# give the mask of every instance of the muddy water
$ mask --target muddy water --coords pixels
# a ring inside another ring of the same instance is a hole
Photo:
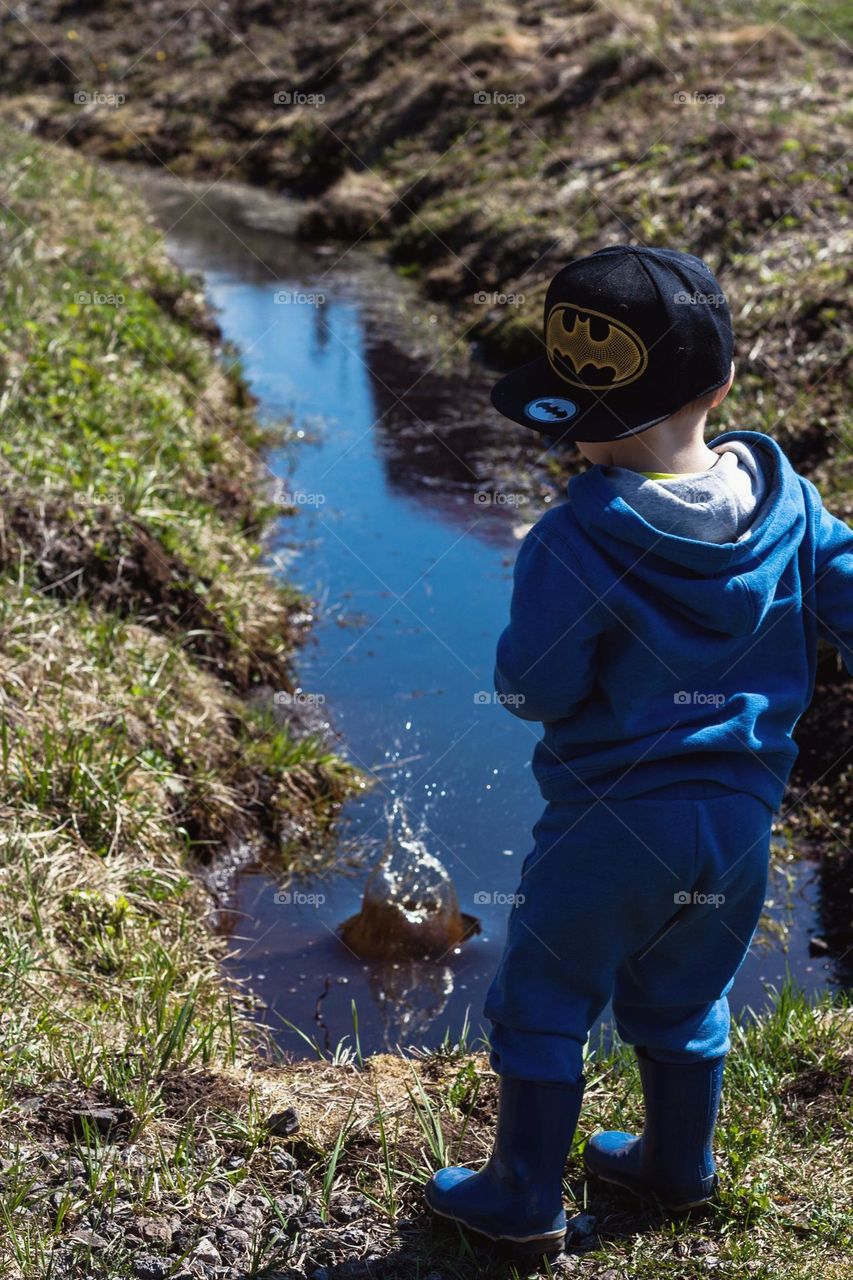
[[[493,704],[490,693],[495,640],[505,621],[524,506],[493,497],[502,482],[512,494],[520,488],[511,475],[526,474],[524,490],[542,493],[536,451],[526,434],[497,420],[487,405],[488,378],[462,363],[458,346],[442,361],[443,315],[365,249],[308,249],[292,240],[294,207],[285,200],[238,188],[190,188],[146,175],[145,190],[176,260],[202,274],[225,335],[239,348],[246,373],[268,419],[292,415],[303,442],[272,451],[267,462],[299,510],[295,517],[282,519],[269,550],[274,562],[321,604],[311,639],[297,660],[301,686],[326,700],[314,707],[377,785],[349,805],[341,825],[337,863],[329,872],[283,889],[272,870],[250,865],[238,878],[225,916],[233,948],[228,969],[249,984],[266,1005],[261,1015],[284,1047],[298,1055],[309,1052],[307,1040],[328,1048],[356,1032],[363,1052],[391,1045],[434,1045],[470,1021],[474,1036],[480,1031],[482,998],[501,949],[508,907],[540,805],[528,765],[536,731]],[[336,928],[358,909],[367,873],[387,839],[386,811],[396,798],[425,846],[452,873],[461,909],[480,918],[481,932],[430,963],[365,964],[340,941]],[[733,1005],[759,1009],[789,971],[811,993],[833,980],[829,961],[810,958],[810,937],[818,931],[818,891],[813,864],[791,859],[773,876],[768,946],[756,946],[735,982]]]

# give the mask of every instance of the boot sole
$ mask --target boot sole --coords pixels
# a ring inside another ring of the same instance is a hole
[[[651,1190],[642,1189],[631,1183],[612,1177],[608,1177],[600,1172],[591,1170],[585,1164],[585,1170],[587,1174],[609,1184],[627,1190],[640,1199],[649,1199],[658,1201],[667,1211],[675,1213],[684,1212],[710,1204],[714,1198],[714,1194],[692,1201],[679,1204],[673,1204],[663,1200]]]
[[[466,1230],[482,1237],[496,1244],[507,1244],[522,1248],[527,1252],[558,1252],[565,1246],[566,1230],[527,1236],[494,1235],[484,1230],[470,1226],[463,1219],[435,1208],[427,1201],[431,1212],[442,1219],[454,1222]]]

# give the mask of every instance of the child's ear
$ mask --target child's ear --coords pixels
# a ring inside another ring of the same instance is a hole
[[[726,397],[733,383],[735,370],[734,362],[732,362],[730,371],[728,381],[716,391],[709,407],[712,409],[721,404]]]

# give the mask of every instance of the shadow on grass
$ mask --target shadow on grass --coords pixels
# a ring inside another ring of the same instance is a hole
[[[626,1245],[632,1240],[632,1253],[636,1252],[638,1236],[649,1240],[663,1232],[670,1235],[670,1250],[684,1268],[684,1275],[700,1274],[706,1258],[716,1252],[712,1236],[702,1230],[714,1221],[714,1209],[697,1209],[676,1218],[618,1188],[596,1187],[589,1203],[584,1203],[590,1186],[581,1178],[570,1184],[572,1203],[567,1210],[570,1226],[566,1250],[545,1258],[514,1253],[510,1246],[500,1246],[424,1212],[399,1224],[396,1244],[378,1257],[346,1261],[317,1269],[323,1280],[525,1280],[529,1277],[557,1277],[582,1273],[589,1280],[622,1280]],[[585,1230],[571,1230],[572,1216],[588,1218]]]

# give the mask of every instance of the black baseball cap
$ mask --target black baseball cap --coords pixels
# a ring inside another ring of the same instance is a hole
[[[734,351],[731,317],[724,293],[709,268],[696,256],[674,250],[620,244],[607,247],[563,267],[550,282],[545,300],[544,331],[546,354],[503,377],[491,390],[492,404],[506,417],[549,436],[565,441],[600,442],[632,436],[658,423],[693,400],[727,383]]]

